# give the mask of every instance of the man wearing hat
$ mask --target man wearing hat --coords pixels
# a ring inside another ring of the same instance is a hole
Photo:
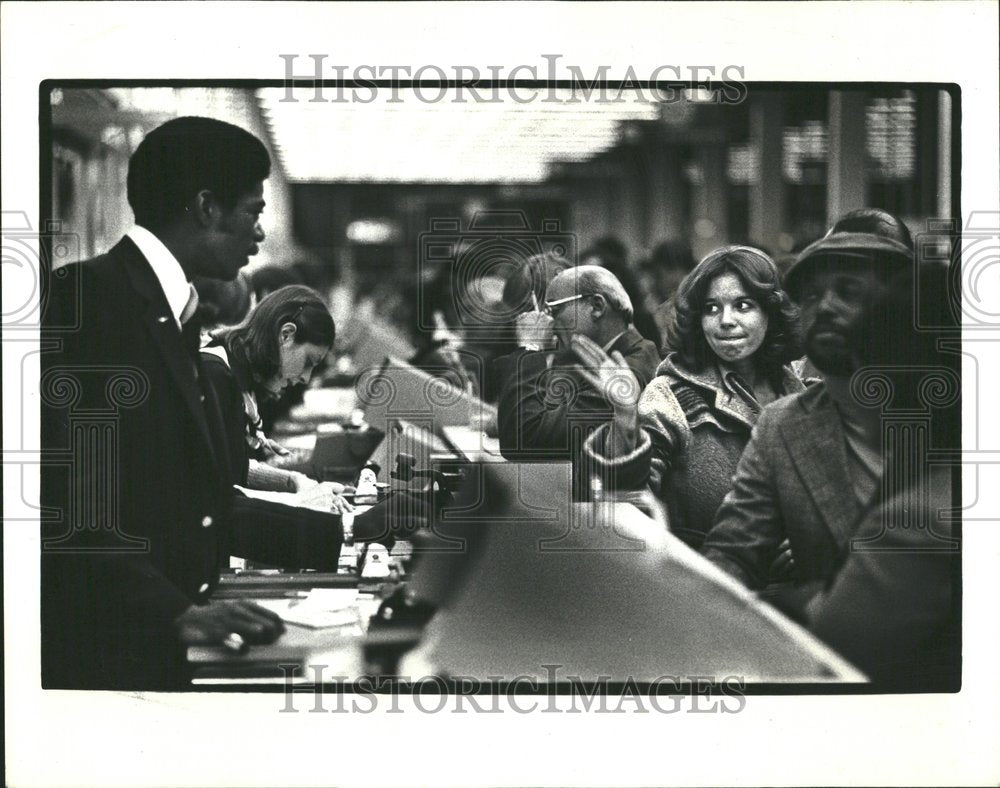
[[[738,466],[733,488],[723,501],[701,551],[710,560],[752,589],[763,589],[782,540],[789,539],[798,584],[821,583],[831,576],[846,550],[858,519],[877,492],[882,473],[880,410],[861,403],[851,388],[852,375],[861,365],[853,335],[863,320],[867,306],[884,293],[890,277],[914,263],[911,235],[901,221],[879,209],[860,209],[847,214],[821,239],[804,249],[786,276],[786,289],[801,308],[807,358],[823,373],[823,381],[764,409]]]

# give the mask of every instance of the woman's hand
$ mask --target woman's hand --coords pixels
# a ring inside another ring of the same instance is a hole
[[[311,490],[321,483],[298,471],[290,471],[288,475],[287,485],[288,491],[295,493],[304,493]]]
[[[264,438],[261,444],[261,447],[267,455],[287,456],[291,454],[290,450],[285,448],[272,439],[268,438]]]
[[[354,512],[356,507],[346,498],[343,495],[333,494],[330,511],[335,514],[343,514],[346,512]]]
[[[337,514],[354,511],[354,505],[344,497],[344,485],[334,482],[312,482],[312,486],[296,494],[296,505],[315,510]]]

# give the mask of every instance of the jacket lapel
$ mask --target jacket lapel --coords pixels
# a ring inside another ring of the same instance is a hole
[[[778,395],[779,397],[800,392],[807,388],[791,364],[785,364],[781,370],[781,384],[782,388]]]
[[[790,412],[787,419],[781,423],[779,428],[796,470],[825,523],[838,545],[845,546],[852,535],[852,527],[860,515],[860,506],[855,497],[848,471],[846,450],[840,422],[832,402],[822,385],[812,387],[808,395],[800,400],[802,407]]]
[[[713,409],[728,416],[749,428],[753,427],[757,419],[757,414],[741,398],[731,395],[724,387],[718,369],[713,365],[701,372],[694,372],[674,363],[672,370],[673,374],[711,393],[713,397]]]
[[[725,414],[751,428],[755,425],[757,414],[742,398],[734,396],[724,389],[720,379],[715,392],[715,409]]]
[[[118,252],[128,280],[139,298],[140,322],[160,354],[171,378],[179,390],[204,441],[206,449],[213,462],[217,462],[214,446],[206,419],[201,390],[196,374],[196,362],[185,348],[182,333],[178,329],[159,282],[146,260],[130,240],[125,237],[113,251]]]

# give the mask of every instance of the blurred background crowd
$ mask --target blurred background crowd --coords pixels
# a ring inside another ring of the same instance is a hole
[[[59,88],[51,92],[52,214],[60,232],[74,237],[67,263],[104,252],[133,224],[124,189],[128,158],[147,132],[174,116],[201,115],[239,124],[263,140],[276,164],[265,186],[266,209],[260,221],[268,240],[234,284],[199,283],[205,325],[238,323],[253,303],[282,285],[307,284],[326,296],[338,328],[336,352],[342,370],[350,372],[378,362],[386,352],[419,363],[445,345],[463,347],[463,360],[478,359],[474,383],[486,400],[496,400],[491,360],[512,347],[512,274],[533,254],[553,251],[574,263],[603,265],[617,276],[633,301],[636,330],[662,348],[671,298],[679,282],[705,253],[724,244],[747,244],[766,251],[782,268],[847,210],[866,205],[898,215],[917,236],[928,218],[952,216],[952,96],[936,87],[751,86],[738,104],[717,89],[689,88],[668,103],[646,94],[559,92],[560,102],[455,104],[448,94],[432,104],[403,89],[396,103],[385,90],[371,104],[311,102],[312,88]]]

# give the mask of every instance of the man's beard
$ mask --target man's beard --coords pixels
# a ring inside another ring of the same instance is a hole
[[[855,355],[852,351],[846,335],[842,330],[823,321],[812,325],[806,334],[805,347],[807,356],[817,369],[826,374],[838,376],[844,376],[852,374],[857,366]],[[843,343],[832,342],[818,339],[817,335],[826,332],[842,337]]]

